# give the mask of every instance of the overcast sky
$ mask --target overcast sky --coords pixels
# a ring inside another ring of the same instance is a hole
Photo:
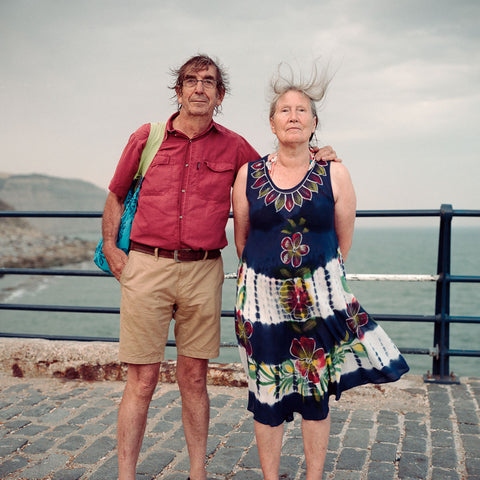
[[[0,66],[0,142],[2,150],[0,173],[37,173],[84,179],[106,189],[129,135],[144,122],[165,120],[176,108],[171,99],[169,68],[178,66],[195,53],[206,53],[218,58],[230,74],[232,94],[224,99],[223,112],[215,120],[241,134],[263,155],[273,150],[275,142],[268,123],[267,85],[279,62],[285,61],[308,75],[314,58],[321,57],[335,74],[325,103],[320,113],[321,129],[318,136],[321,143],[332,145],[349,169],[358,195],[358,209],[438,209],[442,203],[451,203],[457,209],[480,209],[480,2],[476,0],[302,0],[285,2],[280,0],[205,1],[119,0],[0,0]]]

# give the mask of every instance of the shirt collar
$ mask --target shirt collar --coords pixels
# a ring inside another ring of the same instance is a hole
[[[168,120],[166,125],[167,133],[169,134],[173,134],[177,132],[183,135],[183,133],[179,131],[176,130],[173,126],[173,122],[175,118],[179,115],[179,112],[175,112]],[[219,124],[218,124],[212,119],[207,129],[199,135],[197,137],[203,136],[204,135],[214,129],[218,131],[219,129]]]

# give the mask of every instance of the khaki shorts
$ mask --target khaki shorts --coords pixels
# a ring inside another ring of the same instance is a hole
[[[120,341],[119,357],[122,362],[136,364],[152,364],[163,360],[171,319],[175,320],[175,337],[178,354],[194,358],[209,359],[219,356],[221,304],[222,298],[221,292],[224,279],[222,258],[177,263],[172,259],[157,257],[132,250],[121,276]]]

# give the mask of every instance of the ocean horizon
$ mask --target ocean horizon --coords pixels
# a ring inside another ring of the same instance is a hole
[[[380,227],[362,224],[362,219],[358,220],[353,245],[346,262],[347,274],[437,274],[438,225],[423,225]],[[113,278],[50,276],[7,276],[0,278],[0,295],[2,303],[14,303],[118,307],[120,302],[120,288]],[[7,333],[48,334],[119,338],[119,316],[110,314],[90,314],[2,310],[0,317],[0,331]],[[375,314],[434,315],[436,282],[370,281],[349,281],[350,288],[366,311],[375,319]],[[480,258],[477,253],[480,242],[480,227],[464,225],[456,219],[452,234],[451,273],[457,275],[480,275]],[[433,323],[383,321],[379,323],[400,348],[433,348]],[[477,316],[480,309],[480,284],[451,284],[450,314],[457,316]],[[450,328],[450,349],[478,349],[480,345],[480,325],[452,324]],[[450,357],[450,371],[458,376],[478,376],[480,358]],[[235,273],[238,261],[233,244],[233,232],[230,223],[227,232],[229,244],[223,252],[225,273]],[[432,358],[426,355],[405,355],[413,374],[424,374],[432,370]],[[235,299],[235,279],[225,279],[222,310],[233,310]],[[235,343],[234,318],[222,318],[222,342]],[[221,348],[221,355],[212,362],[228,363],[239,361],[237,347]],[[91,261],[63,267],[90,270],[98,268]],[[167,347],[166,359],[175,359],[175,347]],[[174,340],[172,323],[170,339]]]

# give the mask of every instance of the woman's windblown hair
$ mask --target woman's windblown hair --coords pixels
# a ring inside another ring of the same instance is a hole
[[[294,71],[291,66],[283,62],[279,64],[277,72],[272,79],[270,87],[271,91],[270,112],[270,119],[274,116],[279,98],[288,91],[295,91],[303,93],[310,101],[313,115],[317,120],[318,127],[317,103],[321,102],[325,97],[331,78],[328,73],[328,69],[318,65],[318,60],[313,64],[311,73],[309,78],[305,78],[300,72],[297,79]]]

